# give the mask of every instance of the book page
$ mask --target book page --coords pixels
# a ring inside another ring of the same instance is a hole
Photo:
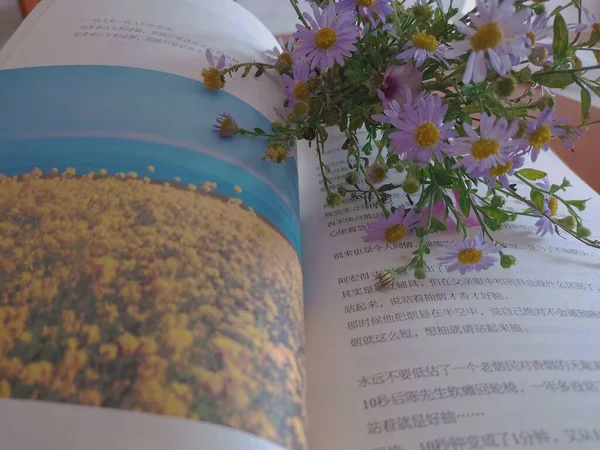
[[[281,105],[282,93],[277,77],[227,77],[225,90],[210,92],[201,82],[201,70],[209,66],[205,53],[209,48],[217,59],[224,54],[229,65],[244,61],[264,61],[262,53],[278,44],[259,21],[232,1],[94,0],[44,0],[0,52],[0,398],[0,446],[4,450],[43,448],[54,450],[89,449],[306,449],[305,374],[297,166],[293,156],[280,165],[261,159],[267,148],[266,139],[240,136],[221,138],[214,125],[218,115],[229,112],[244,128],[269,130],[274,106]]]
[[[410,260],[415,240],[407,239],[395,245],[362,242],[365,225],[379,214],[377,207],[347,198],[344,205],[334,210],[325,206],[315,149],[301,148],[300,154],[302,233],[309,238],[303,241],[307,346],[309,441],[311,450],[341,449],[354,450],[448,450],[540,448],[545,450],[600,449],[600,253],[570,238],[534,236],[533,219],[510,223],[495,236],[518,261],[510,271],[499,267],[473,274],[448,273],[436,260],[441,245],[456,238],[451,232],[431,236],[426,280],[417,280],[411,275],[398,277],[392,289],[380,293],[373,287],[377,271],[401,266]],[[575,185],[564,194],[566,198],[591,199],[583,215],[597,234],[600,224],[600,199],[549,152],[542,155],[535,166],[550,173],[550,181],[560,183],[565,175]],[[340,149],[341,140],[332,139],[324,158],[331,169],[332,182],[342,182],[348,169],[345,150]],[[400,195],[394,201],[405,202]]]

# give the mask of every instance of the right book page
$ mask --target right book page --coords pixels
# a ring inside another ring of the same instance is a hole
[[[449,273],[436,261],[441,245],[456,238],[450,233],[431,236],[427,279],[417,280],[411,275],[398,277],[392,289],[382,292],[374,290],[375,272],[403,265],[411,258],[414,243],[409,238],[393,246],[382,243],[365,244],[361,239],[366,225],[380,210],[349,199],[336,210],[325,206],[315,149],[299,148],[305,292],[305,315],[307,342],[309,443],[312,450],[338,449],[353,450],[444,450],[536,448],[551,450],[600,449],[600,253],[571,238],[535,236],[534,219],[511,222],[495,236],[518,261],[510,271],[499,267],[462,276],[457,272]],[[545,153],[536,167],[549,173],[551,183],[560,183],[565,176],[574,184],[565,195],[574,199],[591,199],[582,215],[593,232],[598,233],[600,214],[598,196],[551,153]],[[348,169],[345,150],[332,138],[324,157],[333,182],[342,181]]]

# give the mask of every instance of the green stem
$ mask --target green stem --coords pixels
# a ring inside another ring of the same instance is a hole
[[[248,66],[252,67],[253,66],[257,68],[268,69],[274,69],[275,67],[274,65],[265,63],[255,62],[248,63],[240,63],[221,70],[221,73],[224,75],[230,74],[242,68],[248,67]]]
[[[568,74],[591,70],[600,68],[600,64],[586,67],[572,69],[549,71],[539,71],[532,74],[532,79],[533,79],[549,75],[553,75]]]
[[[331,191],[329,187],[329,183],[325,174],[324,168],[324,164],[322,160],[322,155],[321,151],[323,150],[323,141],[320,141],[319,137],[317,137],[316,142],[316,149],[318,157],[320,169],[325,189],[326,189],[327,194],[331,194]]]
[[[299,19],[303,24],[306,28],[311,29],[310,25],[308,23],[301,12],[298,5],[298,1],[296,0],[290,0],[290,2],[296,13]]]

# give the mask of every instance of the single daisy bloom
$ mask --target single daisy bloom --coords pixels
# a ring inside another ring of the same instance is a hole
[[[566,135],[566,131],[558,125],[564,125],[569,122],[567,118],[557,119],[555,110],[551,108],[547,108],[542,111],[539,117],[535,120],[528,122],[527,129],[527,134],[528,146],[525,151],[531,151],[531,160],[535,163],[541,151],[547,151],[549,148],[549,142],[554,137],[562,137]]]
[[[336,4],[332,3],[321,10],[315,5],[311,4],[314,14],[314,18],[305,13],[304,17],[310,25],[310,29],[298,24],[296,25],[297,31],[294,35],[296,42],[296,53],[300,59],[307,58],[313,66],[325,70],[337,63],[342,67],[344,63],[344,56],[350,56],[356,49],[355,44],[359,35],[359,29],[355,22],[355,16],[350,12],[337,15]]]
[[[368,166],[366,175],[366,179],[373,184],[378,184],[382,182],[386,179],[388,170],[386,166],[377,162],[376,162]]]
[[[554,232],[554,225],[552,221],[548,216],[551,216],[552,212],[547,204],[545,203],[543,213],[541,213],[536,209],[532,209],[532,213],[540,218],[535,222],[536,232],[535,234],[539,235],[542,237],[549,233],[552,235]]]
[[[509,180],[508,176],[514,175],[515,171],[524,165],[525,157],[513,153],[509,153],[505,158],[505,164],[499,164],[490,168],[485,172],[478,175],[486,178],[488,182],[488,190],[492,190],[496,183],[497,182],[501,184],[505,189],[509,189]]]
[[[384,23],[389,15],[394,11],[390,4],[391,0],[341,0],[337,5],[340,12],[353,12],[357,10],[360,15],[367,18],[374,27],[379,23]]]
[[[582,9],[587,19],[590,23],[591,24],[592,32],[597,33],[595,34],[600,34],[600,18],[597,14],[593,13],[590,12],[587,8],[583,7]]]
[[[294,61],[293,60],[293,45],[290,41],[284,42],[282,38],[278,38],[279,47],[273,47],[273,49],[265,51],[265,57],[271,64],[275,65],[276,69],[280,72],[284,72],[289,71],[292,69]]]
[[[407,159],[424,164],[428,163],[433,153],[438,161],[442,161],[442,153],[448,146],[444,141],[457,135],[453,128],[455,121],[444,123],[444,118],[448,108],[437,95],[432,94],[425,97],[419,97],[412,105],[404,104],[404,111],[400,113],[398,119],[392,119],[391,124],[398,129],[389,135],[392,147],[397,154],[405,154]]]
[[[377,95],[386,108],[389,102],[395,100],[401,105],[412,102],[412,99],[419,94],[422,83],[422,74],[411,62],[401,66],[391,66],[387,68],[384,74],[384,80],[383,87],[377,90]]]
[[[529,26],[529,30],[525,35],[525,42],[528,47],[533,48],[542,40],[547,38],[551,41],[553,34],[553,25],[549,23],[550,18],[545,11],[541,14],[530,16],[527,22]],[[571,31],[583,31],[588,27],[584,24],[567,24],[567,29]]]
[[[405,213],[404,204],[397,208],[395,212],[386,218],[382,216],[378,220],[368,223],[366,233],[363,237],[363,242],[372,242],[380,240],[391,243],[398,242],[405,238],[413,230],[420,220],[420,215],[413,212],[412,210]]]
[[[287,97],[289,101],[289,105],[292,106],[298,101],[307,102],[310,96],[310,90],[306,83],[309,78],[311,71],[307,64],[298,63],[294,65],[293,74],[293,78],[286,74],[282,74],[282,80],[286,88]]]
[[[239,130],[237,123],[231,115],[227,113],[222,113],[217,116],[215,124],[213,126],[215,131],[219,133],[221,137],[225,138],[234,136]]]
[[[497,263],[499,259],[498,256],[502,248],[494,242],[484,242],[483,234],[479,233],[478,235],[467,238],[461,241],[458,241],[445,245],[442,250],[447,254],[437,259],[442,263],[449,264],[448,272],[458,271],[462,274],[473,271],[480,271],[488,269]]]
[[[201,70],[201,75],[203,79],[203,84],[209,89],[214,90],[218,90],[223,88],[225,84],[225,80],[220,71],[225,67],[226,59],[223,53],[216,62],[210,49],[207,49],[205,53],[206,58],[210,66]]]
[[[419,31],[415,34],[410,42],[405,45],[400,53],[395,57],[399,59],[409,60],[410,58],[414,58],[416,63],[417,68],[423,65],[428,58],[436,59],[441,62],[447,67],[449,67],[448,63],[444,58],[445,50],[443,46],[440,46],[436,38],[428,33]]]
[[[530,28],[526,22],[532,11],[528,8],[524,8],[517,12],[514,6],[514,0],[503,0],[500,4],[498,0],[477,0],[477,8],[478,14],[470,14],[469,18],[476,28],[472,28],[461,22],[456,22],[455,25],[458,31],[468,38],[464,40],[454,42],[451,49],[446,53],[446,57],[455,58],[470,51],[462,83],[479,82],[484,81],[486,76],[486,54],[491,66],[499,75],[506,76],[512,67],[511,55],[519,56],[527,56],[530,50],[526,46],[523,38]]]
[[[469,123],[463,123],[463,129],[467,136],[457,138],[452,142],[452,146],[446,150],[449,155],[462,158],[454,165],[454,169],[463,165],[468,174],[474,174],[489,173],[490,168],[500,165],[506,165],[509,154],[525,147],[525,141],[518,139],[513,139],[518,130],[518,121],[513,121],[510,126],[504,117],[497,120],[495,116],[482,113],[480,119],[478,134]]]

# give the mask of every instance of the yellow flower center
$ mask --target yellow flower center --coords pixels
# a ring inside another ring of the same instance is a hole
[[[532,48],[535,44],[536,40],[535,34],[533,32],[529,32],[525,35],[530,39],[531,43],[530,45]]]
[[[395,224],[386,229],[384,233],[384,239],[389,242],[397,242],[401,240],[406,236],[408,231],[407,227],[403,224],[399,223],[400,224]]]
[[[310,91],[305,82],[297,82],[294,86],[292,91],[294,95],[298,100],[303,101],[307,101],[310,96]]]
[[[512,169],[513,163],[509,160],[506,165],[498,165],[491,168],[490,168],[489,172],[489,176],[492,177],[499,177],[506,174],[507,173]]]
[[[224,83],[221,74],[219,70],[213,67],[208,68],[202,68],[201,75],[203,79],[203,84],[209,89],[214,90],[218,90],[224,87]]]
[[[423,49],[427,51],[432,52],[436,50],[438,46],[438,42],[436,38],[424,32],[417,32],[414,36],[412,40],[413,45],[418,48]]]
[[[491,22],[482,25],[478,29],[471,37],[471,46],[474,51],[484,51],[494,48],[504,41],[504,37],[502,29],[497,22]]]
[[[540,150],[544,146],[551,140],[552,136],[552,131],[550,125],[545,124],[539,127],[530,134],[528,138],[529,144],[536,150]]]
[[[386,179],[387,171],[385,167],[386,166],[377,165],[373,165],[370,169],[368,173],[369,175],[370,181],[377,183],[381,182]]]
[[[487,158],[492,155],[499,155],[500,144],[498,141],[491,139],[480,139],[471,145],[471,153],[473,158],[477,160],[482,160]]]
[[[365,7],[372,7],[376,4],[376,0],[357,0],[357,4],[360,6]]]
[[[293,59],[291,53],[287,52],[284,52],[277,57],[276,66],[283,69],[289,68],[293,66]]]
[[[592,29],[595,33],[600,33],[600,23],[598,22],[596,22],[591,25]]]
[[[558,208],[558,201],[556,197],[550,197],[550,198],[548,201],[548,206],[550,210],[551,216],[552,217],[554,217],[556,215]]]
[[[423,124],[419,125],[415,131],[414,136],[415,141],[420,147],[425,148],[431,147],[438,142],[440,136],[440,132],[438,128],[433,123],[429,122],[424,122]]]
[[[474,248],[467,248],[462,250],[458,254],[458,260],[461,264],[468,265],[472,265],[476,264],[480,262],[483,256],[482,251]]]
[[[220,126],[220,133],[226,135],[230,133],[234,130],[234,125],[233,121],[229,118],[226,117],[221,121]]]
[[[320,29],[315,33],[315,43],[318,49],[326,50],[334,46],[337,41],[337,36],[335,32],[332,28],[328,27],[324,27]]]

